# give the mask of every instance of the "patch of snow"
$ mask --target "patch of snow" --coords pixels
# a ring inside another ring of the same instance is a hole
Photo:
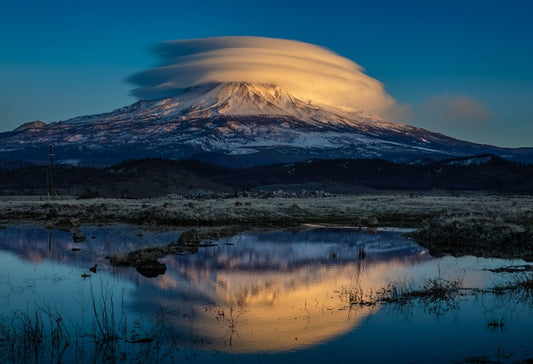
[[[62,159],[56,161],[57,164],[68,165],[76,166],[80,165],[81,161],[77,159]]]
[[[449,161],[445,164],[447,165],[452,166],[462,166],[479,165],[487,163],[491,161],[493,157],[491,156],[479,156],[481,157],[476,157],[458,160]]]
[[[236,148],[230,151],[227,155],[244,155],[257,153],[259,151],[256,149],[250,148],[236,147]]]

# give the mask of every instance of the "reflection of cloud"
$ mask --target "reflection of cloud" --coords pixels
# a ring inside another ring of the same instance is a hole
[[[467,95],[462,94],[457,96],[449,95],[435,96],[428,99],[421,105],[417,108],[417,114],[419,119],[432,121],[443,124],[481,124],[491,120],[491,114],[488,106],[483,103],[473,99]]]
[[[428,254],[417,245],[393,232],[362,233],[352,229],[338,230],[317,229],[297,232],[245,233],[220,241],[219,245],[188,256],[170,256],[162,259],[168,268],[165,275],[146,281],[146,285],[136,293],[135,308],[144,314],[151,315],[161,310],[168,313],[167,320],[177,335],[197,343],[205,350],[243,352],[270,351],[274,352],[314,346],[350,331],[379,307],[349,306],[349,294],[358,289],[369,294],[385,286],[390,278],[405,276],[405,267],[429,259]],[[358,260],[358,248],[364,248],[369,255],[364,261]],[[330,256],[333,251],[338,254],[334,262]],[[175,282],[175,287],[168,286],[166,282]]]
[[[170,97],[177,94],[184,88],[207,83],[232,82],[245,82],[278,85],[300,99],[357,110],[362,110],[384,116],[389,116],[397,113],[399,107],[391,96],[386,93],[381,82],[364,74],[361,66],[322,47],[297,41],[257,37],[216,37],[203,39],[181,40],[165,42],[156,47],[155,52],[161,61],[159,67],[140,72],[131,76],[128,81],[138,86],[132,93],[142,99]]]
[[[168,275],[163,275],[157,280],[157,284],[160,288],[164,290],[168,290],[173,288],[177,288],[178,284],[177,282],[172,276]]]
[[[201,294],[188,293],[187,297],[209,297],[211,304],[207,306],[202,298],[198,303],[190,299],[182,300],[182,295],[167,296],[159,302],[155,299],[150,306],[155,307],[166,304],[169,310],[177,310],[181,313],[194,311],[194,323],[192,331],[207,341],[209,350],[240,352],[271,351],[283,351],[315,345],[349,331],[359,323],[361,319],[371,314],[376,307],[359,307],[350,309],[347,292],[354,283],[355,263],[341,266],[305,266],[292,271],[220,272],[216,275],[216,283],[212,286],[200,286]],[[184,333],[191,329],[181,316],[172,321],[178,333]],[[372,284],[374,277],[365,277],[364,288]]]
[[[32,263],[37,264],[39,264],[43,262],[43,256],[37,251],[29,251],[27,255],[27,259],[29,259]]]
[[[221,351],[243,352],[291,350],[316,345],[352,330],[364,318],[378,310],[379,306],[369,307],[349,306],[349,294],[356,287],[367,293],[374,292],[385,286],[390,277],[403,276],[406,263],[398,259],[387,262],[364,263],[352,262],[343,262],[339,264],[309,264],[283,270],[252,270],[240,271],[219,266],[211,272],[209,281],[192,283],[188,278],[178,275],[173,277],[177,283],[177,288],[160,294],[155,291],[143,295],[145,307],[162,307],[172,312],[181,312],[178,316],[168,318],[180,336],[192,332],[206,342],[206,349]],[[193,313],[194,321],[192,326],[182,315],[189,312]],[[179,265],[180,258],[166,259],[170,266],[174,263]],[[187,267],[186,272],[191,276],[197,275],[193,267]],[[172,274],[175,270],[170,268],[165,275]]]

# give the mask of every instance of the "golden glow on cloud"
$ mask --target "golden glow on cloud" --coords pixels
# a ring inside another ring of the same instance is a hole
[[[382,116],[390,116],[398,107],[394,99],[385,92],[383,84],[377,80],[363,73],[363,68],[352,61],[322,47],[297,41],[258,37],[216,37],[212,38],[170,41],[160,44],[156,49],[156,53],[161,61],[159,67],[143,71],[131,76],[128,81],[138,86],[131,93],[142,99],[162,98],[174,95],[184,88],[209,83],[234,82],[245,82],[274,85],[281,87],[294,96],[305,101],[310,100],[314,103],[336,106],[349,110],[362,110]]]

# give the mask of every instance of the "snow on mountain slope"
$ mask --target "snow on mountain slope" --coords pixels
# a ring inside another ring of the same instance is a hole
[[[364,112],[350,113],[334,107],[318,104],[314,101],[297,99],[275,85],[255,85],[247,83],[225,83],[223,84],[209,84],[190,88],[172,98],[149,101],[140,101],[130,106],[121,108],[109,113],[80,117],[66,121],[66,123],[76,123],[134,115],[138,117],[156,117],[162,120],[172,118],[209,118],[220,115],[249,115],[292,116],[309,124],[319,126],[326,124],[355,126],[354,120],[366,121],[376,124],[383,123],[383,127],[390,128],[397,124],[385,122],[375,116]]]
[[[46,124],[39,122],[27,123],[11,132],[1,133],[0,159],[21,159],[42,162],[48,157],[44,151],[50,144],[54,145],[59,159],[87,165],[104,165],[130,158],[157,157],[176,159],[193,157],[217,161],[231,165],[264,164],[313,158],[383,158],[396,161],[403,161],[419,158],[443,158],[484,153],[512,156],[513,150],[473,144],[403,124],[388,122],[364,111],[354,112],[320,104],[314,100],[300,100],[274,85],[258,85],[247,83],[221,83],[192,87],[171,98],[140,101],[109,113],[78,117],[65,121]]]

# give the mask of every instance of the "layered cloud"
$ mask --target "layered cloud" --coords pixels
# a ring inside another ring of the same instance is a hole
[[[207,83],[234,82],[246,82],[278,85],[302,100],[310,100],[316,103],[336,106],[351,110],[362,110],[386,117],[390,117],[402,109],[391,96],[387,94],[382,83],[364,73],[361,66],[322,47],[297,41],[258,37],[217,37],[213,38],[169,41],[156,46],[155,52],[160,61],[159,66],[133,75],[127,80],[137,86],[131,93],[141,99],[150,99],[168,97],[178,94],[185,88]]]

